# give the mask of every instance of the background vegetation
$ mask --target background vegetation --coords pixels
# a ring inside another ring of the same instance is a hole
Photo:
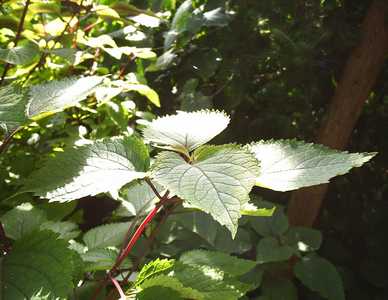
[[[173,113],[177,110],[190,111],[205,108],[217,108],[231,114],[231,123],[227,130],[216,139],[217,144],[232,141],[244,143],[263,138],[293,138],[315,141],[349,58],[362,40],[362,24],[373,1],[357,0],[288,0],[205,0],[181,1],[177,0],[89,1],[23,1],[11,0],[0,2],[0,71],[3,86],[15,81],[28,86],[76,75],[106,75],[109,80],[123,80],[128,84],[120,95],[105,91],[52,117],[37,120],[15,134],[9,148],[0,156],[0,216],[19,203],[32,202],[50,214],[59,213],[65,220],[77,223],[82,231],[125,217],[117,208],[119,203],[106,196],[87,197],[55,210],[27,193],[10,199],[33,170],[49,157],[81,138],[94,139],[136,132],[157,115]],[[332,182],[313,227],[322,231],[323,241],[318,253],[335,265],[343,280],[347,299],[388,299],[387,258],[388,194],[388,141],[385,134],[388,123],[388,65],[385,61],[380,65],[357,122],[346,147],[350,152],[376,151],[380,154],[368,165]],[[229,240],[217,226],[210,229],[213,241],[192,228],[176,214],[164,222],[158,238],[145,261],[161,256],[172,257],[201,245],[212,244],[211,248],[253,259],[260,232],[246,219],[235,241]],[[285,299],[323,299],[293,278],[293,286],[285,288]],[[287,206],[291,193],[277,193],[255,188],[256,198]],[[253,299],[281,299],[257,289],[246,297]],[[275,271],[267,276],[272,283],[279,275]],[[18,51],[9,51],[17,43]],[[385,0],[378,3],[385,9]],[[271,285],[264,280],[264,288]],[[366,72],[360,76],[372,76]]]

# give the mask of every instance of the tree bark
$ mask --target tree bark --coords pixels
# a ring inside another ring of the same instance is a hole
[[[363,105],[369,96],[379,74],[383,67],[388,51],[388,39],[387,6],[380,0],[374,0],[369,9],[361,27],[361,39],[360,43],[352,52],[345,66],[343,73],[329,107],[326,118],[319,131],[317,139],[317,143],[323,144],[336,149],[344,149],[348,142],[350,136],[361,113]],[[288,209],[288,215],[290,223],[295,226],[312,226],[318,216],[323,201],[328,188],[327,184],[301,189],[292,194]]]

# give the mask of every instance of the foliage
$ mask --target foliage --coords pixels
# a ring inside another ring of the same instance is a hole
[[[0,233],[0,299],[103,299],[124,292],[128,299],[296,299],[300,296],[311,299],[345,299],[345,292],[350,293],[348,275],[327,248],[334,242],[317,230],[289,225],[281,201],[286,195],[263,190],[287,191],[323,183],[369,161],[376,153],[347,153],[300,141],[311,138],[323,112],[321,106],[330,94],[343,54],[334,45],[344,43],[348,50],[357,39],[351,35],[365,10],[365,3],[341,5],[342,1],[319,1],[311,5],[304,1],[297,4],[279,1],[257,1],[155,0],[126,2],[113,0],[55,1],[3,1],[0,11],[0,66],[0,126],[4,142],[0,146],[0,220],[5,233]],[[376,262],[367,262],[365,269],[369,281],[383,288],[387,285],[371,270]],[[376,149],[369,140],[360,146],[353,144],[354,151]],[[367,117],[371,118],[378,106],[372,96]],[[364,172],[358,170],[338,181],[340,185]],[[350,13],[355,20],[337,16]]]

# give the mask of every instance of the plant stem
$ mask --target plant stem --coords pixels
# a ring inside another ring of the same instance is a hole
[[[168,198],[168,192],[162,198],[148,214],[139,226],[133,235],[124,249],[118,256],[114,265],[110,270],[105,278],[101,281],[99,285],[95,291],[91,299],[96,300],[98,296],[101,291],[105,286],[109,280],[117,270],[117,269],[128,255],[144,231],[146,227],[153,219],[159,210],[170,198]]]
[[[116,279],[112,276],[109,273],[109,277],[112,282],[116,288],[120,296],[120,300],[125,300],[126,298],[125,294],[122,289],[120,285]]]
[[[18,27],[14,42],[14,47],[16,47],[21,37],[21,35],[24,25],[24,21],[30,4],[30,0],[27,0],[23,10],[22,14]],[[10,65],[11,64],[7,63],[4,68],[3,73],[0,80],[0,85],[2,84],[10,67]]]

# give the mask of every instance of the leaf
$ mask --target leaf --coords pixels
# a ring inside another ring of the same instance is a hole
[[[297,278],[305,285],[312,290],[317,292],[323,297],[330,300],[344,300],[345,296],[343,287],[342,280],[335,267],[327,260],[316,255],[309,255],[304,257],[299,261],[298,261],[294,267],[294,272]]]
[[[52,49],[47,52],[50,54],[55,55],[60,57],[66,60],[71,64],[74,64],[76,60],[76,56],[77,50],[72,48],[55,48],[57,49]]]
[[[128,76],[131,78],[127,81],[118,80],[113,82],[111,82],[115,85],[122,88],[126,91],[134,91],[148,98],[155,106],[160,107],[160,101],[159,96],[156,92],[156,91],[151,88],[147,85],[141,83],[137,81],[135,74],[134,76]]]
[[[194,250],[185,253],[181,255],[179,261],[185,264],[192,265],[205,265],[214,268],[218,269],[232,276],[239,276],[244,274],[248,272],[256,266],[257,262],[249,260],[239,258],[220,252],[201,250]]]
[[[268,141],[259,141],[248,146],[261,163],[261,171],[260,175],[256,180],[256,185],[267,188],[279,191],[287,191],[309,186],[326,183],[333,177],[344,174],[354,167],[359,167],[372,158],[377,153],[354,153],[342,152],[325,147],[325,146],[293,140],[281,140],[275,141],[272,140]]]
[[[208,142],[226,128],[230,120],[228,116],[222,112],[202,110],[201,111],[191,112],[190,113],[179,111],[176,115],[164,116],[153,121],[143,131],[144,138],[146,142],[151,142],[168,149],[172,149],[183,153],[187,153]]]
[[[258,163],[252,155],[240,147],[235,145],[225,145],[223,146],[205,146],[198,149],[194,152],[194,160],[191,164],[186,162],[179,154],[172,152],[162,152],[158,155],[152,170],[152,175],[156,182],[166,187],[172,193],[187,201],[191,204],[208,213],[217,221],[222,225],[226,226],[234,237],[237,231],[238,221],[241,215],[240,210],[243,204],[249,201],[249,193],[254,183],[254,179],[259,170]]]
[[[36,44],[32,43],[29,43],[22,46],[18,46],[10,49],[0,49],[0,60],[2,60],[8,63],[18,65],[24,65],[32,63],[38,55],[39,53],[39,48]]]
[[[294,254],[295,250],[287,245],[281,245],[278,240],[272,237],[265,237],[260,240],[258,244],[256,249],[257,255],[256,259],[260,264],[264,263],[284,261],[290,258]]]
[[[322,235],[320,231],[311,228],[299,227],[291,227],[285,235],[285,243],[290,246],[294,247],[300,251],[305,252],[315,251],[319,249],[321,245],[322,241]]]
[[[136,300],[152,300],[159,299],[178,300],[185,300],[181,297],[179,292],[173,289],[161,286],[153,286],[139,292],[136,296]]]
[[[155,63],[155,64],[150,65],[146,70],[150,72],[162,71],[167,69],[173,65],[173,63],[177,57],[177,54],[175,54],[173,49],[170,49],[162,54],[162,55],[158,57]]]
[[[248,286],[226,276],[221,272],[206,266],[192,266],[176,263],[175,265],[173,274],[185,287],[189,287],[198,291],[201,292],[206,300],[235,300],[240,298],[244,294],[244,290]]]
[[[201,92],[196,90],[199,82],[198,79],[189,79],[185,84],[182,89],[182,91],[178,98],[181,105],[181,109],[184,111],[194,111],[204,109],[211,109],[213,105],[212,106],[212,101],[210,96],[204,96]]]
[[[97,248],[103,248],[111,246],[115,246],[120,245],[123,241],[128,230],[132,222],[124,222],[122,223],[114,223],[103,225],[93,228],[85,233],[83,237],[83,240],[89,250]]]
[[[255,205],[251,203],[245,203],[242,207],[240,211],[241,214],[244,215],[254,216],[265,217],[271,217],[274,213],[276,209],[274,207],[270,209],[268,208],[259,208]]]
[[[284,212],[282,207],[276,207],[275,204],[265,201],[260,201],[260,205],[259,209],[275,209],[272,215],[273,216],[255,218],[251,218],[250,221],[252,228],[259,234],[264,237],[272,236],[276,237],[280,236],[286,232],[289,228],[288,219]]]
[[[50,230],[58,234],[60,239],[68,240],[73,239],[79,236],[80,232],[78,228],[77,224],[70,222],[66,221],[62,222],[47,221],[47,222],[42,223],[40,227],[41,230]]]
[[[143,267],[139,273],[136,280],[136,285],[138,286],[148,279],[154,277],[154,276],[163,274],[172,269],[174,265],[174,261],[172,260],[164,259],[160,259],[158,258],[154,260],[143,266]]]
[[[39,117],[43,114],[51,114],[55,112],[61,111],[66,108],[73,106],[83,100],[89,95],[95,91],[96,87],[102,83],[104,77],[94,76],[88,76],[90,77],[69,78],[58,81],[52,81],[48,83],[31,87],[30,92],[30,98],[26,110],[27,118],[35,118]]]
[[[139,214],[142,215],[146,213],[151,210],[154,204],[157,197],[150,186],[144,181],[134,181],[124,188],[125,195],[121,198],[121,206],[117,214],[119,216],[134,216]],[[154,184],[159,193],[163,189],[159,184]]]
[[[24,203],[15,207],[11,210],[4,214],[0,219],[4,227],[5,232],[7,237],[17,240],[37,229],[39,229],[40,225],[47,220],[45,213],[41,210],[33,206],[29,203]]]
[[[0,296],[4,299],[20,300],[25,299],[29,299],[34,295],[39,294],[43,295],[50,294],[48,299],[67,298],[68,294],[73,289],[72,279],[73,265],[72,261],[73,257],[73,252],[67,248],[67,242],[57,239],[55,234],[49,231],[45,231],[39,232],[35,231],[15,242],[12,251],[0,260],[2,275]]]
[[[81,198],[90,195],[92,196],[101,193],[117,190],[127,183],[135,179],[144,177],[147,168],[149,164],[149,157],[147,148],[140,140],[134,137],[115,137],[108,138],[75,148],[67,148],[64,152],[60,153],[55,157],[51,157],[42,168],[32,173],[28,179],[22,192],[34,192],[35,195],[55,201],[63,202]]]
[[[157,286],[158,287],[162,287],[169,288],[175,291],[177,291],[182,299],[194,299],[199,300],[204,299],[204,297],[201,292],[198,291],[189,287],[185,287],[177,278],[168,276],[166,275],[158,275],[144,282],[141,286],[142,289],[145,290],[149,288]]]
[[[192,15],[193,11],[193,5],[192,0],[185,0],[179,7],[176,12],[172,21],[170,30],[166,33],[165,38],[164,47],[165,51],[167,51],[175,41],[178,35],[183,32],[187,29],[187,25],[189,20]]]
[[[115,263],[119,253],[118,249],[112,249],[108,248],[106,249],[96,248],[90,250],[85,253],[81,254],[81,258],[86,264],[83,270],[86,272],[102,270],[110,270]],[[120,267],[124,269],[129,269],[132,265],[130,259],[125,259]]]
[[[262,287],[263,295],[257,300],[298,300],[298,295],[297,290],[295,286],[291,281],[287,279],[271,277],[270,280],[265,280]]]
[[[14,84],[3,87],[0,87],[0,128],[3,127],[7,133],[13,130],[21,125],[26,122],[25,107],[28,101],[28,98],[26,90],[20,86]]]
[[[226,14],[223,8],[219,7],[217,8],[203,13],[204,23],[205,26],[211,26],[222,27],[227,26],[231,19],[230,16]]]

